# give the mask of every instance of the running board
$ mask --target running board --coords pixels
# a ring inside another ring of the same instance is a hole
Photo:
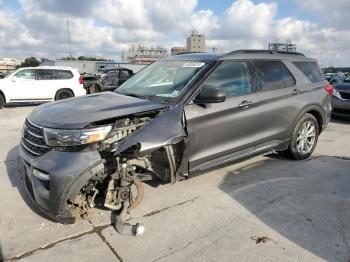
[[[204,163],[195,168],[197,170],[203,171],[212,168],[216,166],[222,165],[242,159],[247,158],[249,158],[260,154],[263,152],[267,153],[268,152],[273,151],[283,142],[280,140],[275,140],[268,143],[261,144],[261,145],[242,150],[231,154],[220,157],[214,159]]]

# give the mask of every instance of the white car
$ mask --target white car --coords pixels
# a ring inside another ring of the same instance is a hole
[[[83,81],[78,71],[75,69],[69,67],[47,66],[41,66],[37,67],[20,68],[3,79],[0,79],[0,109],[7,103],[32,102],[44,102],[58,100],[76,96],[86,95],[86,91],[83,87]]]

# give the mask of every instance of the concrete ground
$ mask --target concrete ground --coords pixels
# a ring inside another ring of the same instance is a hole
[[[310,159],[297,162],[273,156],[262,156],[237,164],[224,167],[172,185],[145,186],[145,198],[142,206],[130,214],[132,222],[143,222],[146,226],[146,233],[140,237],[129,237],[119,235],[110,224],[109,212],[96,211],[95,219],[88,221],[80,221],[73,225],[62,225],[48,220],[33,206],[25,192],[16,168],[17,146],[23,121],[33,107],[10,107],[0,110],[0,240],[5,260],[12,261],[181,261],[338,261],[350,262],[350,121],[332,121],[325,132],[321,136],[314,154]]]

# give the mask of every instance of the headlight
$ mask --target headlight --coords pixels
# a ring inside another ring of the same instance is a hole
[[[333,96],[338,97],[336,98],[342,99],[342,98],[339,92],[335,89],[333,89]]]
[[[72,146],[88,144],[103,140],[108,134],[112,130],[112,126],[108,125],[110,126],[106,126],[90,129],[73,130],[61,129],[55,129],[45,128],[44,130],[45,138],[47,145],[52,146]]]

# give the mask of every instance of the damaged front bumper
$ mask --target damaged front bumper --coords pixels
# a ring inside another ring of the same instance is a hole
[[[98,151],[74,152],[64,152],[53,150],[39,157],[35,158],[26,152],[20,144],[19,148],[18,169],[25,184],[28,194],[39,209],[52,219],[65,224],[74,223],[75,219],[67,205],[67,201],[69,197],[78,193],[82,184],[86,182],[84,177],[91,177],[91,173],[97,173],[104,169],[103,162]],[[45,175],[38,177],[38,171]],[[32,173],[37,172],[36,176]],[[50,178],[47,181],[46,177]]]

